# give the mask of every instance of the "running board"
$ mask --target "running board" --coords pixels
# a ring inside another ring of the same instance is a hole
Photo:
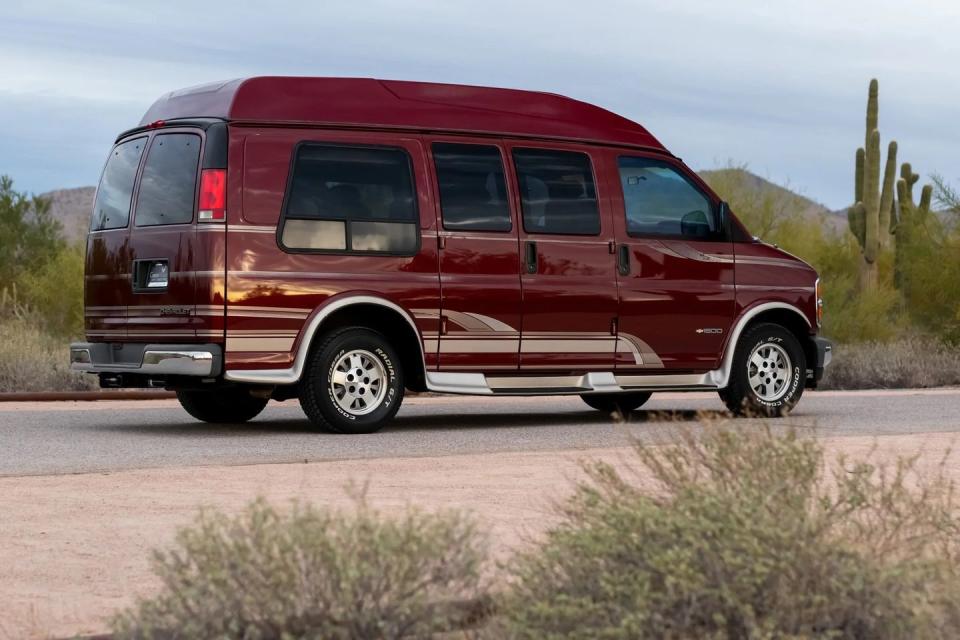
[[[488,376],[477,373],[460,373],[426,372],[428,390],[436,392],[471,395],[563,395],[593,393],[612,393],[636,391],[668,391],[715,390],[719,388],[718,380],[721,376],[719,370],[700,374],[619,375],[609,372],[595,372],[577,376]]]

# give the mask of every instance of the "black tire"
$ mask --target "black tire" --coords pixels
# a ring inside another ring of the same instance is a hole
[[[589,406],[594,409],[607,413],[618,413],[625,415],[640,407],[648,401],[652,394],[649,392],[627,392],[623,393],[595,394],[585,394],[581,395],[581,399]]]
[[[303,409],[315,429],[347,434],[371,433],[379,430],[394,417],[402,402],[404,393],[403,375],[398,354],[381,333],[368,329],[350,328],[335,331],[321,338],[309,359],[300,383],[299,399]],[[346,371],[338,370],[338,366],[350,363],[351,354],[359,354],[364,368],[369,364],[374,377],[356,376],[356,371],[347,367]],[[345,377],[342,385],[334,381],[334,376],[351,376],[357,387],[350,386]],[[363,404],[368,397],[375,398],[374,402]],[[374,376],[381,381],[379,385],[375,384]]]
[[[183,408],[193,417],[204,422],[217,424],[240,423],[246,422],[260,414],[267,404],[269,399],[251,396],[247,389],[240,388],[213,390],[177,390],[177,397]]]
[[[732,414],[744,416],[777,417],[785,415],[797,404],[803,393],[806,377],[806,366],[805,355],[800,343],[794,334],[780,325],[765,323],[751,327],[742,335],[735,352],[728,386],[720,392],[720,396]],[[756,388],[751,387],[750,375],[754,371],[758,374],[770,364],[773,373],[772,364],[785,355],[791,366],[787,375],[777,368],[786,379],[785,387],[776,387],[780,383],[775,375],[759,378],[761,385]],[[747,364],[756,350],[758,358],[766,363],[752,368]],[[768,354],[770,359],[765,359],[764,353]],[[767,391],[765,398],[763,391]]]

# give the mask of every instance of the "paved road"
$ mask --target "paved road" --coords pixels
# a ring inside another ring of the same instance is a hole
[[[529,398],[481,398],[471,397],[411,398],[406,401],[393,426],[375,435],[351,436],[312,433],[296,402],[272,403],[258,419],[245,425],[214,426],[195,422],[172,401],[85,403],[0,403],[0,476],[92,472],[134,468],[223,464],[241,464],[528,450],[550,450],[619,446],[634,437],[663,440],[682,423],[699,429],[709,421],[726,418],[716,394],[662,394],[656,396],[626,424],[613,424],[608,417],[585,407],[577,397]],[[791,418],[771,421],[776,424],[814,428],[823,435],[873,435],[960,431],[960,389],[921,391],[807,393]],[[740,420],[745,427],[756,423],[752,420]]]

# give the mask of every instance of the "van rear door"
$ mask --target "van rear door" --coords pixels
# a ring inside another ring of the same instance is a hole
[[[127,308],[131,292],[129,282],[129,224],[137,175],[149,139],[146,134],[120,141],[112,150],[105,166],[97,189],[86,252],[84,300],[85,304],[85,330],[88,340],[96,342],[122,341],[126,336]]]
[[[133,342],[168,343],[206,341],[222,336],[223,299],[218,308],[205,304],[198,315],[197,298],[197,273],[223,273],[222,252],[217,266],[210,262],[215,258],[198,239],[196,224],[204,134],[200,128],[163,128],[151,135],[136,193],[129,245],[130,295],[127,311],[127,340]],[[220,317],[218,330],[210,331],[209,316]],[[221,222],[217,226],[221,231],[225,223]]]
[[[131,294],[127,312],[128,340],[135,342],[176,342],[196,338],[196,328],[192,325],[195,309],[194,253],[193,248],[195,231],[193,226],[202,138],[198,133],[183,131],[164,132],[153,135],[148,148],[136,196],[130,242]]]

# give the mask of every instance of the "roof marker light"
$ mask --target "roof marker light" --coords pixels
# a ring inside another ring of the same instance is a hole
[[[157,120],[147,125],[148,130],[149,129],[154,129],[163,127],[165,125],[165,121],[163,120]]]

